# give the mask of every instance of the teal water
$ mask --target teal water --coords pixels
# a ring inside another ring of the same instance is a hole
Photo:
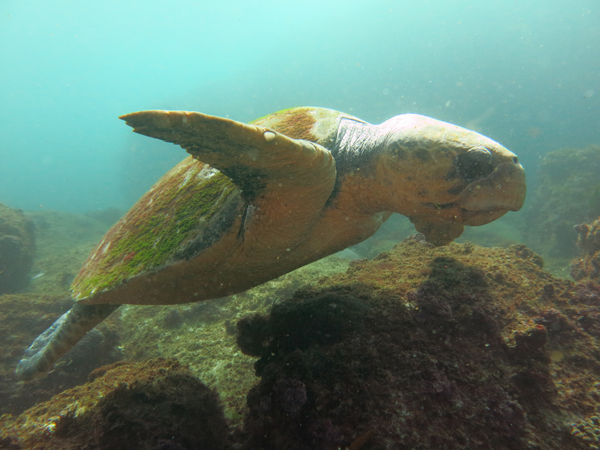
[[[0,201],[12,207],[86,212],[111,207],[126,209],[163,173],[186,155],[180,148],[135,135],[117,116],[142,109],[193,110],[248,121],[280,109],[302,105],[322,106],[345,111],[372,122],[379,122],[399,113],[416,112],[473,128],[499,141],[519,155],[529,175],[535,173],[536,163],[546,152],[567,146],[579,147],[600,142],[600,5],[596,0],[506,1],[313,1],[291,2],[263,1],[102,1],[4,1],[0,5]]]

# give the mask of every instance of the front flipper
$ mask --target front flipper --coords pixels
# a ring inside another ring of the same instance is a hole
[[[120,117],[137,133],[177,144],[197,159],[212,166],[225,174],[240,188],[249,203],[266,192],[288,188],[310,187],[315,184],[325,184],[335,178],[335,162],[330,152],[319,144],[304,140],[294,139],[270,129],[195,112],[150,110],[128,114]]]
[[[121,305],[88,305],[76,303],[73,308],[56,320],[52,326],[39,336],[35,340],[27,350],[17,366],[16,371],[17,377],[24,380],[30,380],[48,371],[60,357],[66,353],[73,347],[92,329]]]
[[[416,231],[423,234],[428,242],[436,246],[442,246],[450,243],[464,232],[464,225],[453,222],[432,221],[425,219],[411,218],[411,220],[414,224]]]
[[[312,226],[317,223],[334,187],[336,177],[335,160],[329,151],[319,144],[305,140],[295,139],[266,128],[194,112],[168,111],[142,111],[120,117],[138,133],[177,144],[197,159],[214,167],[230,178],[242,191],[242,196],[248,205],[244,220],[244,230],[250,229],[255,242],[274,243],[274,232],[280,236],[280,244],[291,251],[296,243],[306,239]]]

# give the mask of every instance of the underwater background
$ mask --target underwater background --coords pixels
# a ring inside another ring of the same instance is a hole
[[[3,1],[0,7],[0,143],[0,200],[11,207],[85,212],[110,207],[128,209],[164,172],[186,155],[179,148],[134,135],[117,116],[144,109],[193,110],[246,122],[278,110],[295,106],[320,106],[340,110],[376,124],[399,113],[419,113],[480,131],[518,154],[532,182],[539,159],[552,150],[596,144],[600,141],[600,33],[597,1],[468,1],[428,1],[419,2],[381,1],[226,2],[136,1],[77,2]]]
[[[600,449],[600,210],[600,3],[596,0],[301,1],[55,1],[0,1],[0,414],[0,448],[305,449],[455,448],[526,449]],[[14,367],[31,341],[72,305],[68,287],[89,253],[106,232],[164,173],[188,155],[180,147],[134,134],[118,116],[146,109],[189,110],[246,122],[293,106],[319,106],[343,111],[375,124],[402,113],[418,113],[478,131],[516,152],[527,174],[528,194],[524,208],[483,227],[468,228],[456,244],[434,249],[416,236],[408,219],[395,214],[374,237],[356,246],[234,297],[189,305],[124,307],[96,329],[46,377],[24,384],[14,378]],[[23,249],[17,262],[2,236],[19,236]]]

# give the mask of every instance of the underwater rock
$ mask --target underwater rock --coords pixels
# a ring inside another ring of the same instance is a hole
[[[202,379],[205,384],[218,392],[223,402],[226,416],[232,427],[241,427],[243,417],[247,411],[246,394],[257,381],[253,368],[256,359],[243,354],[236,343],[237,333],[236,322],[251,313],[267,313],[273,305],[290,297],[299,287],[307,285],[324,276],[347,271],[348,260],[330,256],[245,292],[221,299],[181,305],[165,306],[126,306],[121,308],[123,326],[118,330],[126,359],[133,361],[143,361],[150,358],[163,357],[175,357],[183,364],[188,365],[194,374]]]
[[[157,359],[141,364],[123,364],[111,368],[90,382],[66,391],[14,418],[4,416],[0,421],[2,428],[2,438],[24,448],[49,449],[61,448],[94,449],[179,449],[183,450],[202,449],[221,450],[230,448],[228,429],[217,394],[208,388],[187,369],[174,360]]]
[[[12,209],[0,203],[0,294],[11,293],[15,293],[27,286],[29,279],[29,273],[32,266],[35,253],[35,226],[32,220],[25,216],[21,210]]]
[[[600,448],[600,417],[596,414],[579,420],[571,424],[571,431],[574,437],[586,444],[587,444],[589,449],[595,449]]]
[[[600,278],[600,217],[591,224],[581,224],[574,227],[578,234],[577,246],[583,250],[583,256],[573,261],[571,268],[571,276],[578,281],[587,278],[598,281]]]
[[[49,375],[24,384],[15,378],[14,369],[23,352],[37,335],[43,331],[72,306],[69,291],[70,278],[79,270],[95,243],[105,233],[105,226],[83,215],[43,210],[27,213],[27,222],[31,218],[35,224],[36,251],[32,273],[44,275],[33,279],[22,293],[0,295],[0,321],[2,328],[0,335],[0,414],[19,414],[36,403],[50,399],[54,395],[66,389],[85,382],[90,371],[99,366],[113,362],[124,357],[117,347],[119,339],[116,326],[119,320],[117,313],[91,336],[83,345],[64,357]]]
[[[294,297],[297,301],[278,304],[273,307],[268,320],[260,316],[251,316],[238,321],[239,336],[237,341],[240,348],[245,354],[262,357],[255,365],[257,375],[261,374],[263,369],[270,361],[297,349],[304,350],[314,346],[326,345],[341,341],[349,333],[362,328],[364,314],[368,307],[357,298],[342,292],[328,293],[314,297],[312,293],[305,293],[300,291]]]
[[[554,278],[542,269],[542,259],[522,244],[500,249],[461,243],[435,248],[416,237],[412,237],[372,261],[354,260],[346,273],[319,279],[332,260],[324,260],[308,273],[291,275],[233,298],[180,307],[125,307],[115,328],[127,338],[121,341],[127,357],[140,359],[162,354],[187,360],[202,380],[219,391],[232,432],[230,439],[241,449],[379,450],[387,448],[443,449],[589,449],[595,418],[600,416],[600,286],[590,280],[580,284]],[[156,362],[133,364],[124,361],[93,371],[87,384],[66,391],[16,417],[4,416],[0,422],[0,448],[19,445],[24,448],[109,448],[118,439],[130,447],[135,438],[148,448],[195,448],[178,437],[173,441],[155,433],[180,421],[179,408],[155,399],[156,392],[176,388],[168,381],[155,389],[150,381],[162,379],[172,370]],[[160,424],[139,421],[142,406],[156,406]],[[115,409],[97,406],[101,397],[114,399]],[[2,363],[12,369],[21,352],[16,352]],[[18,318],[20,296],[13,296],[12,310]],[[137,379],[148,382],[142,390],[131,390]],[[291,295],[301,275],[303,288]],[[232,324],[241,319],[237,337]],[[185,386],[186,397],[198,403]],[[74,366],[66,361],[57,371]],[[128,432],[120,426],[125,422],[132,425]],[[288,301],[276,302],[282,296],[293,297]],[[113,394],[119,384],[130,383]],[[193,405],[184,403],[186,414]]]
[[[600,172],[600,145],[591,145],[583,148],[563,148],[546,154],[540,163],[537,175],[537,187],[531,195],[529,204],[526,208],[525,233],[527,242],[545,255],[570,258],[577,255],[576,241],[578,236],[573,227],[577,224],[594,219],[600,215],[600,180],[598,176]]]
[[[45,329],[56,319],[71,307],[72,301],[66,295],[57,297],[48,295],[44,296],[29,294],[5,294],[0,297],[0,321],[2,325],[2,333],[0,333],[0,415],[5,413],[18,414],[37,403],[46,400],[66,389],[85,382],[90,371],[101,365],[108,364],[122,358],[122,354],[117,348],[119,337],[115,327],[119,317],[114,317],[103,326],[88,334],[85,339],[68,354],[63,359],[49,375],[24,384],[15,377],[14,369],[22,354],[22,350],[38,334]]]
[[[357,442],[370,450],[390,448],[443,449],[589,449],[586,443],[572,432],[573,417],[585,418],[600,412],[596,398],[587,390],[600,381],[599,342],[577,321],[589,306],[576,295],[580,287],[567,280],[555,279],[541,268],[541,258],[521,244],[505,249],[488,249],[468,244],[434,248],[411,237],[391,251],[371,261],[354,261],[347,273],[321,280],[317,286],[300,290],[290,300],[273,308],[271,316],[252,316],[239,322],[239,341],[244,352],[261,357],[255,366],[262,379],[248,394],[249,412],[244,423],[245,449],[327,450],[334,448],[359,448]],[[330,304],[351,312],[333,318]],[[340,322],[329,327],[331,318]]]

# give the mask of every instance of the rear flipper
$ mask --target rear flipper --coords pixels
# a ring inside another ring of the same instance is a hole
[[[48,371],[60,357],[66,353],[73,347],[92,329],[121,305],[88,305],[76,303],[73,308],[56,320],[53,325],[40,335],[25,352],[23,357],[18,364],[16,370],[17,377],[24,380],[30,380]]]

